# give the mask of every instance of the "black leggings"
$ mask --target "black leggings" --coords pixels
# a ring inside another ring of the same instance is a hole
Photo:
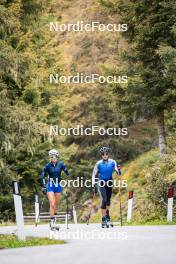
[[[107,206],[110,206],[110,202],[112,194],[112,187],[110,187],[106,185],[104,186],[100,186],[98,187],[99,193],[101,197],[102,201],[101,205],[101,209],[106,209]]]

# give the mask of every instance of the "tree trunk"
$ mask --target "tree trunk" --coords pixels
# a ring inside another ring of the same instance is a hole
[[[167,154],[167,145],[166,141],[165,128],[164,115],[164,111],[163,111],[159,114],[158,115],[156,119],[158,132],[159,141],[159,145],[160,155],[162,157]]]

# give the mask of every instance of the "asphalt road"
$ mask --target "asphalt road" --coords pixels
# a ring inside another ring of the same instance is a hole
[[[64,239],[68,241],[68,244],[24,248],[0,250],[0,264],[36,264],[62,263],[65,264],[89,264],[93,263],[102,264],[116,263],[123,264],[176,264],[176,226],[146,226],[116,227],[109,229],[101,229],[99,225],[95,224],[86,225],[82,224],[78,225],[69,225],[69,230],[66,229],[65,225],[61,225],[61,228],[59,232],[50,232],[48,226],[49,225],[39,225],[38,227],[30,226],[26,226],[25,229],[26,235],[46,237],[52,236],[56,239]],[[16,227],[10,226],[12,227],[0,227],[0,233],[8,234],[16,231]]]

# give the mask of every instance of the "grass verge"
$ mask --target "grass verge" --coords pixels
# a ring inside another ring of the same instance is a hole
[[[176,221],[170,222],[168,222],[164,220],[153,220],[149,221],[140,221],[124,222],[123,225],[126,226],[153,226],[157,225],[155,226],[162,225],[176,225]]]
[[[28,237],[27,236],[26,241],[22,241],[18,240],[18,238],[14,235],[0,235],[0,249],[14,248],[23,247],[37,246],[50,245],[63,244],[67,243],[63,240],[54,240],[47,238],[38,238]]]

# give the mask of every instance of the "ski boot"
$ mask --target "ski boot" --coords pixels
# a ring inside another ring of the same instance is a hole
[[[51,217],[50,226],[51,231],[54,231],[55,229],[55,220],[56,219],[52,218]]]
[[[55,230],[59,231],[60,228],[56,221],[57,221],[56,216],[54,220],[56,220],[54,222],[55,226]]]
[[[106,220],[108,228],[109,227],[113,227],[114,226],[113,223],[112,223],[109,215],[106,215]]]
[[[55,230],[59,231],[59,226],[56,222],[56,218],[52,218],[54,219],[51,219],[50,226],[51,231],[57,231]]]
[[[108,224],[107,226],[107,221],[105,216],[103,217],[102,218],[102,225],[101,223],[102,228],[109,228]]]

